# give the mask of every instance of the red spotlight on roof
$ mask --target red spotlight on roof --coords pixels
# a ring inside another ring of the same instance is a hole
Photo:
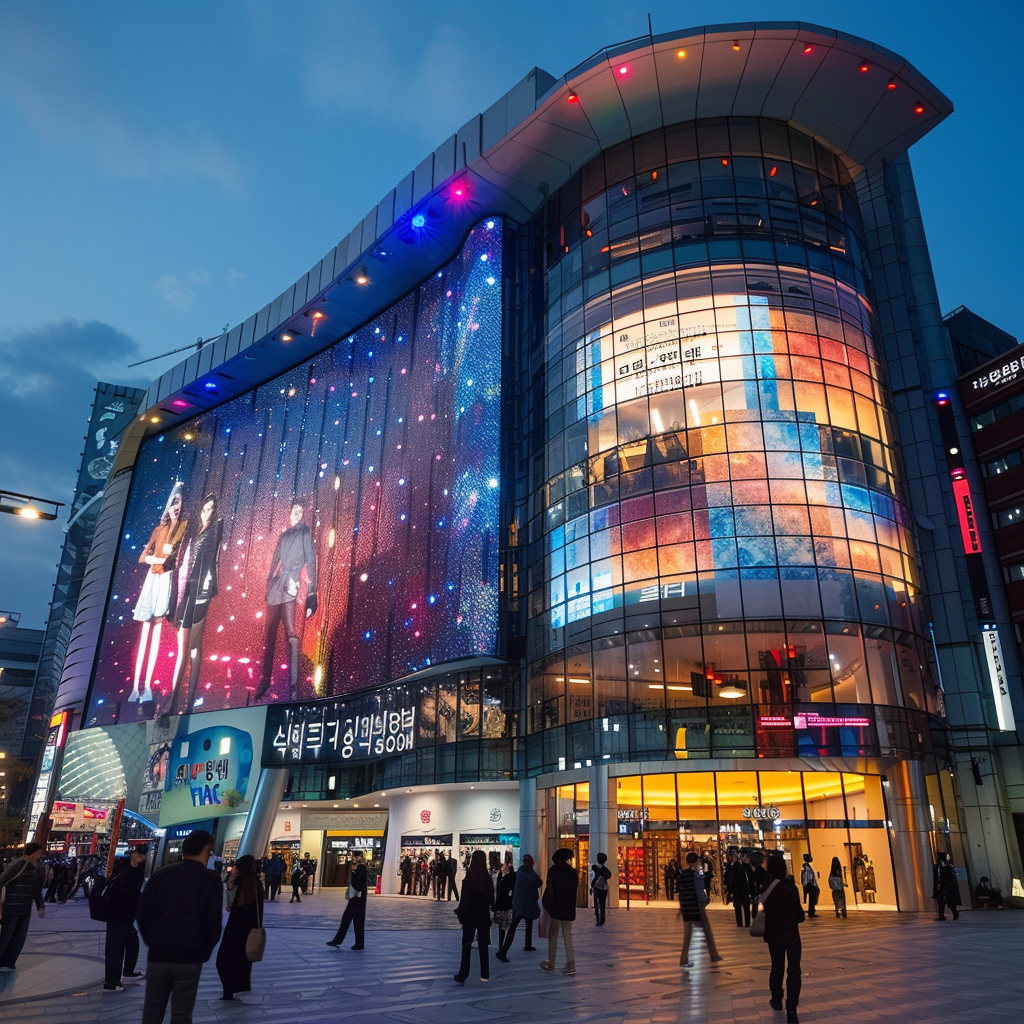
[[[728,159],[726,158],[722,158],[721,162],[723,167],[727,167],[729,163]]]
[[[776,176],[777,172],[777,166],[772,166],[769,172],[769,176],[772,177]]]
[[[732,43],[732,48],[735,52],[740,50],[740,44],[738,40],[737,40]]]
[[[628,66],[624,65],[618,68],[618,73],[621,75],[626,75],[628,72]]]
[[[809,54],[813,52],[813,46],[809,44],[804,47],[803,52],[805,54]]]
[[[866,62],[862,62],[858,69],[862,73],[866,73],[870,70],[869,66]]]
[[[887,90],[892,91],[897,88],[896,78],[892,78],[887,85]]]
[[[579,96],[573,91],[569,91],[567,98],[567,102],[572,103],[579,103]]]
[[[915,105],[913,109],[915,114],[923,114],[925,110],[924,106],[919,100]]]

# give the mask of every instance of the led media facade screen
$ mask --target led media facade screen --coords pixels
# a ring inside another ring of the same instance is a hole
[[[288,373],[165,434],[147,439],[140,452],[120,544],[87,719],[90,726],[177,713],[337,695],[381,684],[430,665],[496,650],[498,605],[499,434],[501,379],[501,222],[490,219],[475,226],[455,259],[385,313]],[[295,334],[296,347],[310,340]]]

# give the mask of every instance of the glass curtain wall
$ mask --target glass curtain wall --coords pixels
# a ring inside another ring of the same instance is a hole
[[[886,705],[924,714],[936,706],[923,643],[917,563],[909,514],[903,503],[884,381],[876,350],[857,205],[842,161],[810,138],[778,122],[721,118],[660,130],[607,151],[550,198],[536,228],[543,233],[546,271],[545,374],[534,378],[527,416],[546,425],[542,470],[536,458],[528,520],[528,733],[567,725],[566,762],[664,751],[671,739],[678,756],[793,756],[837,742],[868,755],[887,725],[864,705]],[[618,720],[616,737],[600,735],[612,717]]]

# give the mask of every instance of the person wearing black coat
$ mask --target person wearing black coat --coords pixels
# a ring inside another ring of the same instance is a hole
[[[494,907],[494,918],[499,930],[499,950],[503,948],[507,932],[510,928],[513,915],[513,900],[516,876],[511,863],[506,863],[501,867],[496,888]]]
[[[707,896],[702,876],[698,874],[697,867],[700,859],[697,853],[689,852],[686,858],[687,867],[674,877],[684,925],[682,949],[679,962],[680,966],[688,970],[694,968],[694,963],[688,958],[694,926],[700,926],[704,934],[711,962],[720,962],[723,958],[718,952],[711,926],[706,913]]]
[[[222,1000],[233,1000],[236,993],[250,992],[252,964],[247,955],[246,948],[249,934],[252,929],[262,927],[264,894],[256,870],[255,859],[250,855],[242,855],[232,868],[228,891],[229,905],[229,914],[217,956],[216,965],[223,989]]]
[[[0,968],[13,971],[27,937],[33,902],[41,919],[45,916],[42,891],[43,875],[39,865],[43,852],[42,845],[33,842],[25,845],[20,856],[13,861],[0,876],[0,889],[5,893],[0,913]]]
[[[936,901],[938,911],[937,920],[946,921],[945,910],[947,906],[951,909],[954,922],[959,919],[959,887],[953,867],[946,852],[942,851],[937,854],[937,861],[934,866],[933,885],[933,897]]]
[[[725,883],[730,899],[734,906],[737,927],[750,927],[751,907],[753,891],[753,873],[749,863],[747,853],[740,851],[726,872]]]
[[[448,878],[447,897],[448,901],[452,900],[453,893],[456,900],[459,900],[459,892],[456,883],[456,879],[458,868],[458,859],[454,856],[449,857],[446,865]]]
[[[477,850],[473,853],[469,868],[463,881],[462,895],[456,914],[462,926],[462,951],[459,971],[454,976],[455,982],[461,985],[465,983],[469,973],[472,944],[475,936],[478,945],[482,983],[489,981],[489,961],[488,950],[490,934],[490,913],[494,903],[494,887],[487,869],[486,856],[482,850]]]
[[[537,948],[532,945],[532,932],[533,922],[540,918],[539,895],[543,882],[534,868],[534,858],[529,854],[525,854],[522,863],[515,876],[512,907],[513,913],[511,925],[506,932],[504,941],[496,954],[496,958],[503,962],[508,962],[507,954],[520,921],[526,921],[526,931],[524,952],[532,952]]]
[[[410,856],[406,855],[401,862],[399,873],[401,880],[400,895],[409,895],[412,893],[413,865]]]
[[[787,1024],[798,1024],[797,1010],[801,988],[801,943],[798,926],[804,921],[804,913],[795,881],[788,874],[786,861],[781,854],[773,854],[769,859],[767,868],[768,882],[761,899],[764,913],[764,940],[769,946],[771,969],[769,977],[770,1004],[775,1011],[783,1009],[783,977],[788,959],[788,972],[786,976],[785,1007],[787,1014]]]
[[[144,866],[148,850],[147,846],[136,846],[131,849],[128,858],[120,862],[120,870],[116,870],[102,896],[106,910],[105,973],[103,989],[107,991],[123,991],[122,978],[137,980],[145,976],[136,970],[140,944],[134,921],[141,895],[144,878]]]
[[[760,851],[754,851],[750,855],[752,917],[757,917],[759,906],[759,898],[769,882],[768,874],[762,862],[762,855]]]
[[[357,851],[353,854],[354,862],[349,884],[347,905],[335,937],[326,944],[339,948],[351,923],[354,929],[355,943],[351,948],[356,951],[364,949],[364,932],[367,896],[367,870],[361,853]]]
[[[576,900],[579,882],[578,875],[571,865],[572,851],[560,847],[552,856],[553,865],[548,871],[542,903],[550,918],[548,933],[548,959],[541,963],[541,968],[548,972],[554,971],[557,957],[557,943],[559,932],[563,935],[566,951],[567,962],[562,974],[573,976],[576,972],[574,949],[572,939],[572,924],[576,916]]]

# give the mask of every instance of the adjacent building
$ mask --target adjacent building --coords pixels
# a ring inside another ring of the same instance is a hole
[[[166,851],[196,822],[215,822],[223,850],[318,858],[326,885],[353,848],[367,851],[388,892],[400,857],[487,850],[609,852],[621,901],[664,899],[664,866],[693,848],[720,868],[730,847],[761,847],[843,864],[857,907],[920,910],[929,902],[934,852],[951,851],[967,885],[983,873],[1009,893],[1022,872],[1011,818],[1024,804],[1014,787],[1021,749],[1004,709],[1024,715],[1016,645],[1002,649],[1003,695],[994,692],[984,645],[1010,625],[995,587],[982,620],[967,585],[979,572],[962,542],[956,482],[945,459],[947,411],[959,370],[936,298],[906,150],[953,110],[949,100],[902,58],[864,40],[809,25],[758,23],[666,35],[610,47],[558,79],[538,69],[426,158],[324,260],[262,310],[153,383],[121,445],[103,499],[71,638],[56,709],[75,713],[57,793],[74,811],[124,794],[131,811],[162,831]],[[977,731],[977,742],[1003,745],[986,790],[972,781],[979,755],[957,745]]]

